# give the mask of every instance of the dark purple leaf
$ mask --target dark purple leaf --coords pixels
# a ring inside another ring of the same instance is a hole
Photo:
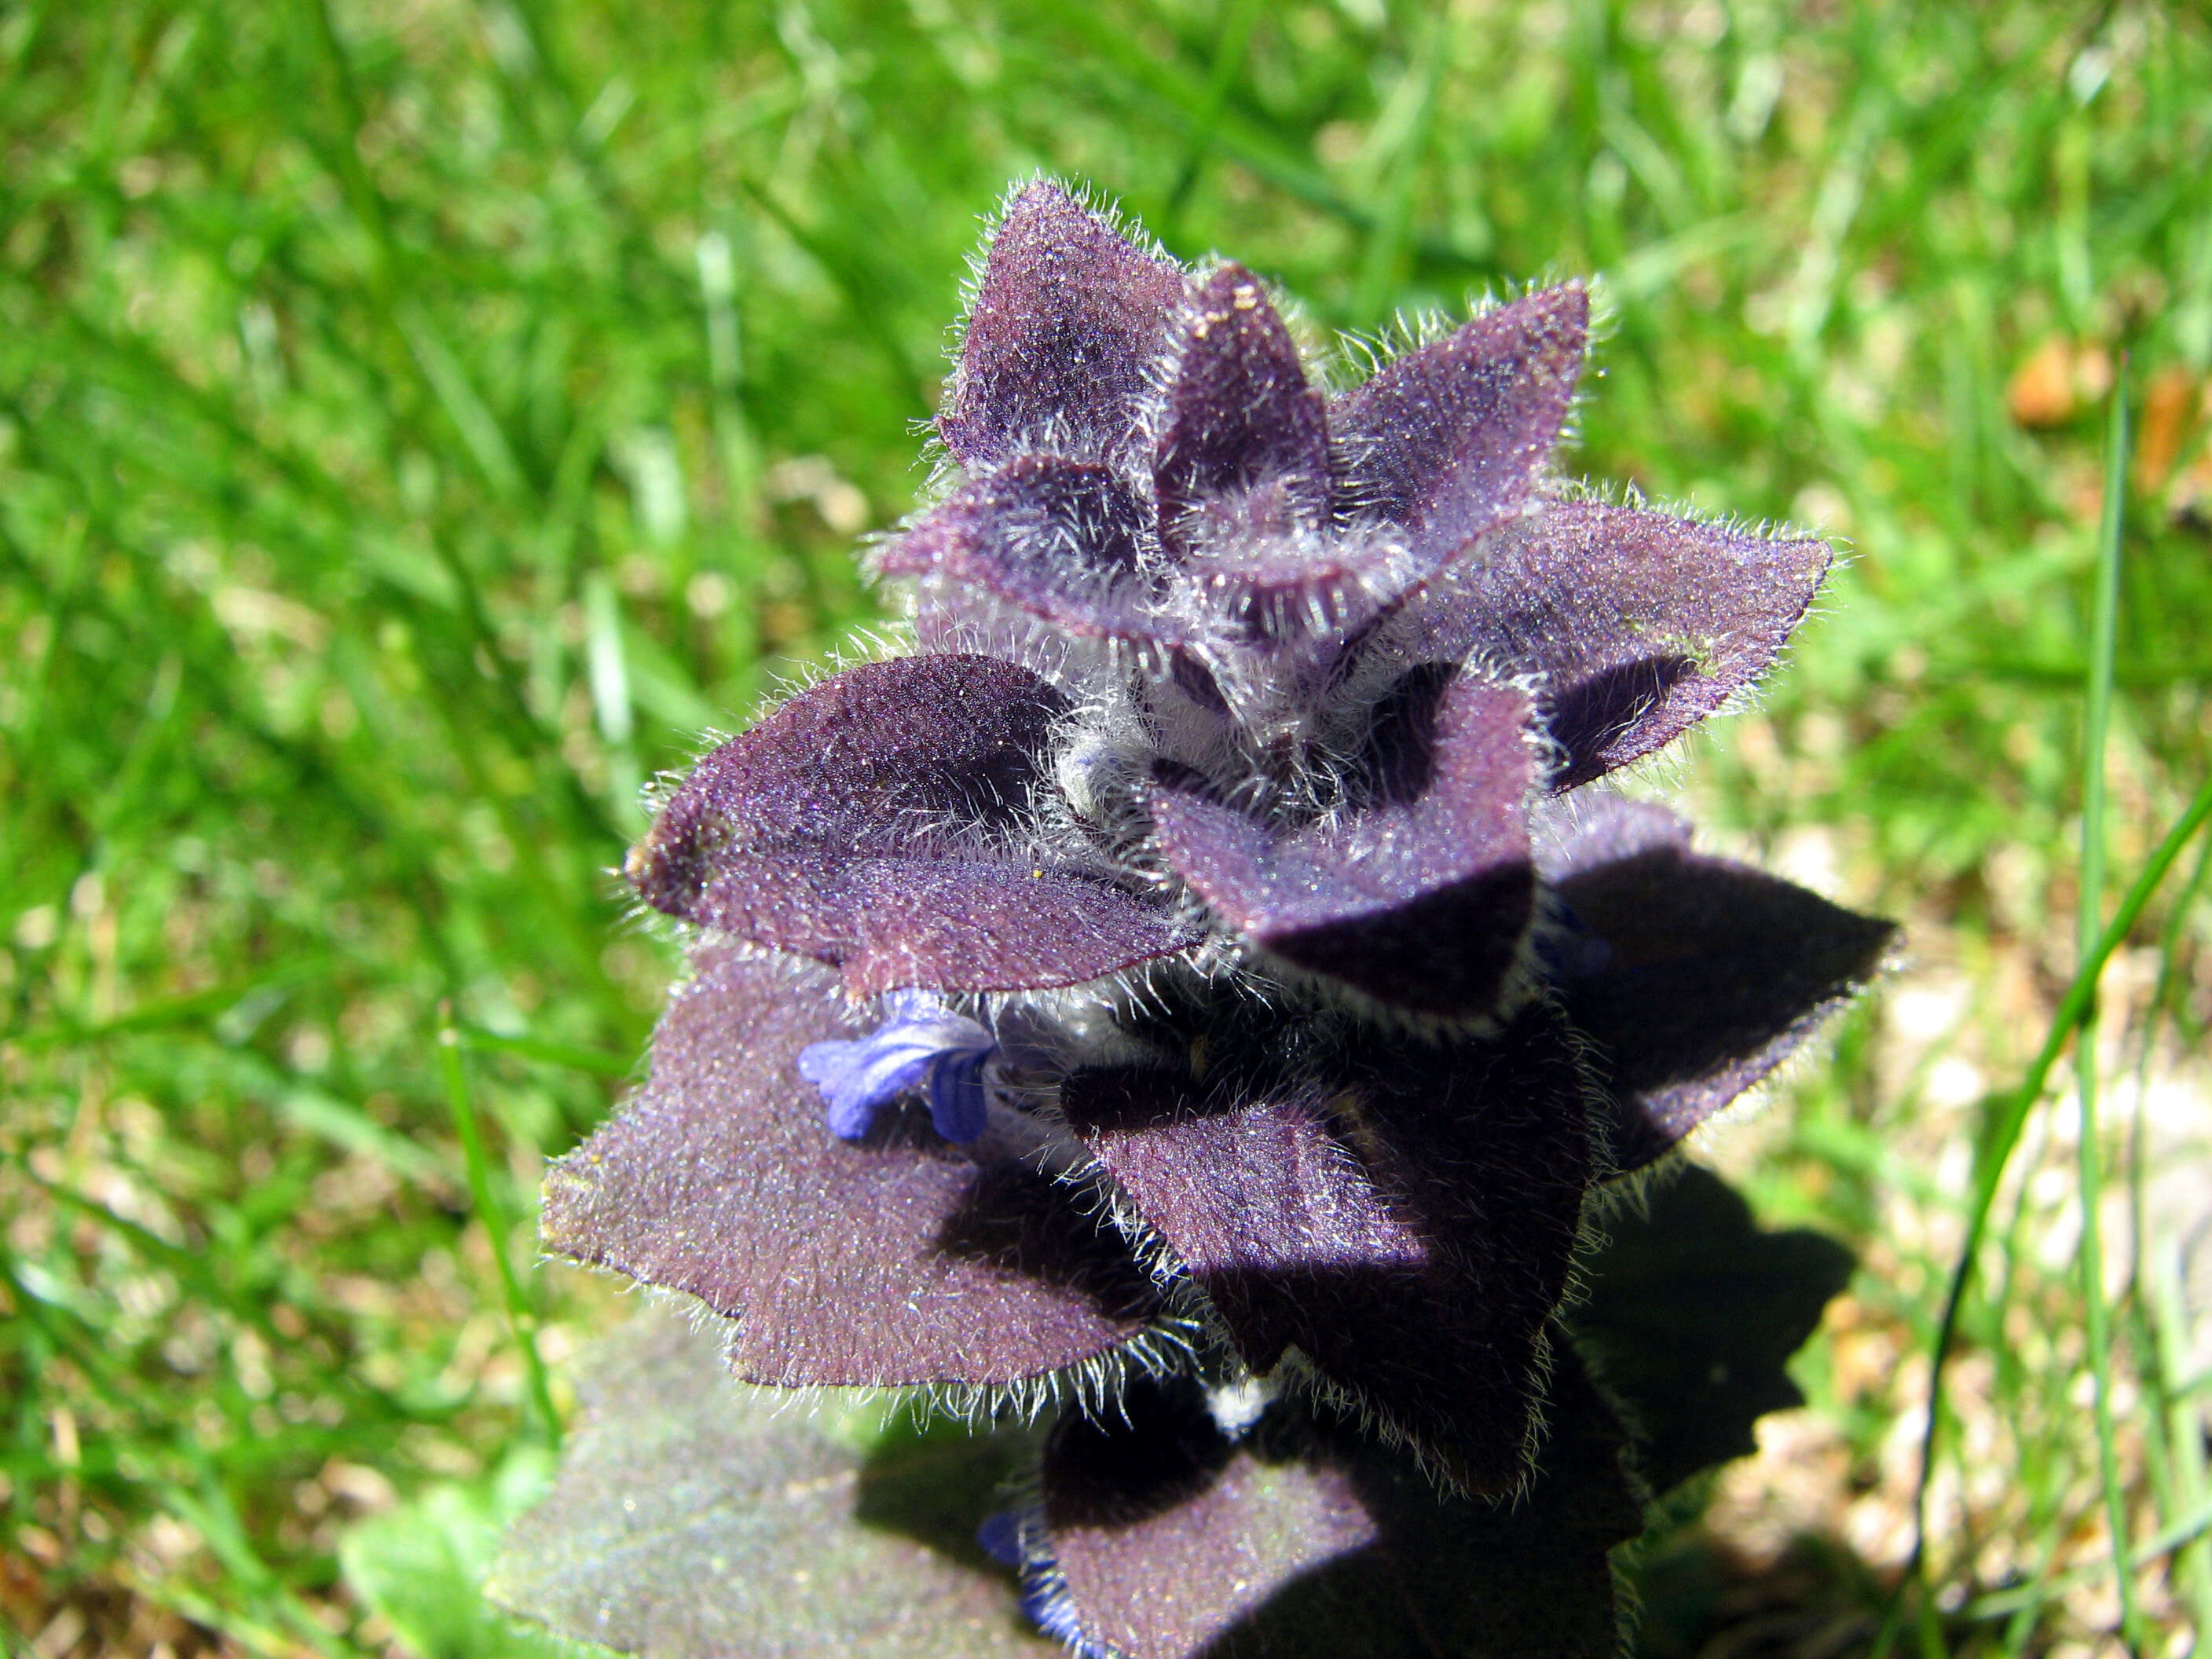
[[[1032,862],[891,858],[855,864],[851,878],[860,902],[860,956],[843,963],[848,992],[865,995],[908,985],[959,990],[1013,991],[1074,984],[1190,947],[1202,937],[1200,928],[1170,920],[1158,907],[1088,872],[1060,871]]]
[[[1354,1397],[1457,1483],[1474,1492],[1501,1492],[1518,1481],[1541,1356],[1540,1330],[1562,1291],[1590,1169],[1584,1079],[1555,1016],[1539,1008],[1494,1043],[1368,1043],[1344,1073],[1304,1087],[1206,1089],[1167,1071],[1081,1073],[1062,1087],[1062,1110],[1115,1183],[1214,1305],[1245,1363],[1264,1373],[1296,1346],[1330,1387]]]
[[[1169,678],[1174,688],[1195,708],[1224,726],[1232,717],[1232,711],[1215,675],[1203,662],[1188,651],[1176,651],[1169,659]]]
[[[1581,285],[1571,283],[1534,294],[1476,318],[1448,337],[1401,356],[1332,408],[1329,423],[1346,459],[1337,503],[1340,519],[1381,518],[1407,528],[1418,564],[1431,569],[1518,511],[1560,436],[1581,368],[1588,325],[1588,297]]]
[[[1057,1651],[1018,1621],[1009,1582],[868,1521],[902,1496],[891,1486],[973,1487],[978,1448],[937,1443],[866,1458],[799,1413],[732,1382],[720,1365],[715,1337],[665,1311],[636,1319],[591,1352],[580,1383],[585,1414],[566,1443],[553,1491],[510,1530],[485,1591],[495,1602],[568,1638],[629,1652],[698,1659],[912,1659],[918,1655],[958,1655],[963,1659],[1046,1659]]]
[[[1615,1659],[1621,1644],[1609,1551],[1644,1531],[1644,1504],[1622,1465],[1626,1435],[1570,1346],[1556,1345],[1546,1401],[1547,1431],[1524,1495],[1510,1504],[1439,1498],[1418,1471],[1368,1448],[1358,1458],[1360,1488],[1382,1530],[1401,1620],[1419,1634],[1407,1652],[1437,1659]],[[1321,1650],[1291,1650],[1284,1659],[1320,1659]],[[1296,1603],[1285,1596],[1281,1611],[1295,1613]]]
[[[956,371],[937,428],[953,456],[970,470],[987,470],[1030,449],[1100,460],[1121,455],[1133,445],[1162,359],[1171,349],[1171,331],[1187,301],[1188,284],[1179,267],[1142,251],[1054,182],[1040,181],[1017,196],[990,246]]]
[[[1295,345],[1258,280],[1241,266],[1228,264],[1213,273],[1194,296],[1154,465],[1163,532],[1181,549],[1204,549],[1253,536],[1281,536],[1316,526],[1328,510],[1330,463],[1325,399],[1307,380]]]
[[[979,589],[1072,634],[1169,641],[1177,631],[1151,603],[1158,561],[1146,556],[1152,532],[1152,506],[1115,470],[1100,463],[1029,454],[960,488],[878,555],[877,569],[886,576],[932,575],[957,587]],[[953,594],[942,592],[942,601],[958,606]]]
[[[1539,769],[1528,739],[1530,705],[1519,691],[1468,679],[1413,678],[1377,722],[1388,741],[1368,760],[1374,787],[1335,820],[1285,830],[1263,824],[1188,787],[1158,787],[1151,802],[1163,849],[1171,865],[1230,927],[1293,966],[1338,979],[1380,1001],[1420,1013],[1468,1017],[1492,1012],[1521,952],[1535,897],[1523,805]]]
[[[843,1142],[828,1133],[822,1096],[798,1072],[798,1054],[811,1043],[857,1036],[863,1024],[846,1013],[833,976],[819,967],[715,947],[697,952],[696,979],[676,992],[654,1038],[649,1082],[620,1115],[548,1171],[540,1229],[548,1249],[694,1296],[737,1322],[729,1348],[732,1366],[744,1379],[788,1386],[1014,1382],[1096,1358],[1137,1334],[1157,1304],[1145,1279],[1119,1244],[997,1129],[960,1148],[930,1131],[924,1108],[884,1115],[866,1142]]]
[[[630,856],[627,872],[648,904],[690,922],[841,965],[848,991],[863,996],[900,987],[1006,991],[1074,983],[1188,946],[1197,937],[1154,905],[1095,873],[1025,858],[1014,837],[1051,726],[1068,705],[1049,684],[1014,664],[976,655],[902,658],[856,667],[805,691],[700,762]]]
[[[1048,1443],[1044,1459],[1042,1529],[1066,1598],[1065,1612],[1085,1643],[1131,1659],[1193,1659],[1200,1653],[1246,1651],[1231,1634],[1288,1585],[1332,1562],[1370,1549],[1378,1534],[1348,1471],[1321,1458],[1267,1462],[1223,1438],[1194,1391],[1141,1384],[1132,1387],[1121,1420],[1064,1419]],[[1358,1643],[1340,1652],[1373,1651]]]
[[[1626,802],[1598,790],[1567,795],[1548,812],[1540,843],[1540,866],[1581,924],[1607,946],[1601,968],[1565,980],[1559,988],[1569,1017],[1596,1044],[1595,1060],[1616,1097],[1612,1153],[1619,1171],[1650,1164],[1771,1070],[1872,977],[1896,932],[1893,924],[1847,911],[1789,883],[1736,864],[1691,853],[1688,827],[1662,808]]]
[[[1482,1390],[1462,1395],[1424,1365],[1417,1332],[1404,1333],[1404,1405],[1392,1407],[1425,1447],[1434,1440],[1447,1468],[1463,1463],[1469,1488],[1487,1491],[1505,1443],[1529,1401],[1544,1351],[1542,1323],[1562,1296],[1595,1164],[1591,1117],[1597,1094],[1575,1040],[1553,1009],[1532,1005],[1494,1040],[1405,1041],[1355,1050],[1348,1064],[1359,1109],[1358,1146],[1382,1184],[1428,1225],[1473,1305],[1455,1310],[1462,1330],[1479,1335],[1486,1349],[1474,1358]]]
[[[1766,671],[1807,610],[1832,560],[1831,550],[1820,540],[1776,540],[1652,512],[1584,502],[1555,502],[1449,573],[1427,626],[1432,640],[1454,656],[1476,652],[1483,661],[1537,673],[1545,687],[1545,720],[1564,756],[1553,787],[1565,790],[1650,753],[1705,717]]]
[[[1127,1422],[1063,1421],[1047,1446],[1041,1538],[1063,1588],[1062,1612],[1079,1639],[1139,1659],[1612,1659],[1619,1638],[1607,1550],[1642,1530],[1641,1506],[1620,1466],[1621,1431],[1570,1352],[1556,1368],[1549,1436],[1522,1501],[1505,1505],[1439,1496],[1423,1474],[1335,1422],[1282,1413],[1242,1445],[1222,1440],[1196,1401],[1155,1389],[1133,1395]]]
[[[1553,884],[1590,874],[1612,865],[1648,854],[1687,854],[1693,835],[1689,823],[1665,805],[1628,799],[1608,787],[1580,789],[1540,804],[1532,816],[1532,842],[1538,868],[1544,879]]]
[[[1847,1285],[1855,1262],[1849,1249],[1817,1232],[1759,1230],[1741,1198],[1711,1172],[1686,1161],[1675,1174],[1647,1188],[1640,1207],[1608,1217],[1604,1246],[1581,1264],[1582,1292],[1566,1318],[1603,1382],[1631,1409],[1638,1431],[1639,1469],[1660,1494],[1698,1471],[1755,1449],[1754,1424],[1760,1415],[1804,1403],[1784,1366],[1819,1324],[1825,1305]]]

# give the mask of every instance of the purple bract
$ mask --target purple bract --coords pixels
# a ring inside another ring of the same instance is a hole
[[[1282,1583],[1358,1560],[1419,1585],[1376,1615],[1443,1631],[1479,1615],[1452,1601],[1451,1539],[1507,1536],[1492,1508],[1543,1463],[1547,1398],[1563,1465],[1608,1471],[1559,1523],[1578,1551],[1543,1568],[1588,1585],[1636,1516],[1605,1404],[1554,1322],[1594,1189],[1657,1158],[1770,1070],[1875,969],[1890,927],[1692,848],[1679,819],[1590,785],[1719,709],[1770,666],[1827,571],[1827,546],[1601,501],[1561,477],[1553,459],[1582,373],[1589,304],[1577,283],[1531,293],[1399,355],[1354,390],[1328,396],[1260,279],[1235,264],[1188,271],[1049,181],[1015,194],[988,248],[943,412],[944,487],[873,559],[910,596],[917,650],[827,678],[704,757],[668,798],[627,866],[638,894],[695,933],[695,977],[672,1000],[639,1097],[550,1177],[544,1226],[550,1249],[694,1295],[733,1322],[730,1361],[742,1377],[777,1385],[925,1385],[981,1400],[1120,1399],[1121,1411],[1062,1418],[1032,1507],[992,1534],[1017,1556],[1046,1627],[1085,1651],[1160,1659],[1206,1652]]]

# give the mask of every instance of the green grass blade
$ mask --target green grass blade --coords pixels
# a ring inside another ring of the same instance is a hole
[[[458,1028],[461,1045],[472,1051],[509,1054],[547,1065],[581,1071],[602,1077],[624,1079],[635,1074],[638,1063],[636,1058],[522,1036],[503,1035],[466,1025]]]
[[[1975,1598],[1961,1609],[1961,1617],[1973,1620],[2010,1617],[2093,1582],[2109,1570],[2100,1565],[2039,1578],[2037,1582]],[[2130,1550],[2128,1559],[2135,1570],[2151,1566],[2212,1533],[2212,1501],[2208,1501]]]
[[[1959,1318],[1999,1186],[2029,1114],[2044,1096],[2051,1072],[2093,1005],[2098,975],[2112,953],[2124,943],[2179,857],[2212,814],[2212,778],[2207,778],[2152,854],[2079,967],[2054,1016],[2039,1051],[2020,1085],[1996,1100],[1978,1159],[1976,1186],[1968,1215],[1967,1232],[1951,1275],[1943,1310],[1930,1348],[1930,1405],[1923,1439],[1922,1466],[1915,1496],[1917,1563],[1923,1553],[1925,1504],[1938,1431],[1943,1368],[1955,1343]]]
[[[2140,1651],[2142,1638],[2128,1541],[2127,1497],[2118,1465],[2112,1412],[2110,1312],[2105,1295],[2101,1235],[2102,1161],[2098,1115],[2098,1018],[2094,998],[2084,1012],[2075,1048],[2080,1115],[2078,1156],[2081,1230],[2077,1257],[2087,1356],[2094,1384],[2094,1418],[2123,1636],[2130,1650]],[[2106,861],[2106,768],[2119,599],[2124,503],[2130,445],[2125,364],[2112,399],[2095,585],[2084,743],[2082,836],[2077,937],[2084,959],[2095,948],[2101,923]]]

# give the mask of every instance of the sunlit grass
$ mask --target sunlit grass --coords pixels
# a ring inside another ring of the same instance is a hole
[[[347,1526],[416,1492],[524,1467],[566,1399],[562,1359],[617,1312],[604,1286],[532,1263],[536,1174],[617,1099],[673,963],[610,876],[638,821],[635,791],[872,616],[850,552],[908,507],[966,258],[1004,185],[1042,167],[1096,181],[1186,257],[1230,252],[1281,283],[1318,343],[1545,274],[1595,273],[1611,321],[1582,422],[1582,464],[1666,500],[1844,537],[1853,555],[1762,705],[1696,740],[1681,769],[1717,840],[1909,926],[1905,964],[1766,1112],[1712,1146],[1769,1218],[1825,1226],[1861,1251],[1862,1275],[1800,1367],[1815,1403],[1653,1551],[1648,1621],[1650,1652],[1702,1652],[1747,1606],[1798,1611],[1806,1652],[1865,1651],[1893,1604],[1908,1644],[2031,1652],[2117,1629],[2112,1538],[2131,1540],[2146,1652],[2212,1616],[2206,1259],[2178,1171],[2212,1157],[2203,842],[2168,843],[2212,769],[2212,26],[2179,8],[1327,3],[913,0],[908,4],[101,3],[0,9],[0,1629],[41,1652],[364,1651],[392,1638],[339,1571]],[[1899,1601],[1937,1327],[1971,1227],[1977,1243],[1939,1419],[1924,1595]],[[2076,1261],[2085,1158],[2106,1183],[2109,1330],[2092,1344]],[[2104,427],[2124,363],[2137,409],[2122,539],[2107,540]],[[2088,979],[2100,886],[2124,892],[2171,846],[2170,870]],[[2114,1508],[2100,1468],[2094,1349],[2109,1360]],[[2063,1060],[2100,983],[2088,1067]],[[2085,1146],[2071,1127],[2086,1085],[2103,1133]]]

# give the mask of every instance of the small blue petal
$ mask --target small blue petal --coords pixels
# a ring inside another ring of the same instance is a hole
[[[1073,1600],[1064,1587],[1054,1582],[1057,1573],[1033,1565],[1024,1571],[1018,1609],[1047,1637],[1068,1646],[1074,1659],[1108,1659],[1107,1650],[1085,1638]]]
[[[889,1018],[867,1037],[809,1044],[799,1055],[798,1070],[826,1097],[828,1126],[833,1134],[848,1140],[866,1138],[883,1107],[901,1095],[927,1086],[933,1120],[947,1139],[972,1140],[983,1131],[986,1108],[981,1067],[996,1046],[989,1032],[976,1022],[954,1013],[927,994],[901,991],[884,1000]]]
[[[801,1051],[797,1066],[802,1076],[817,1086],[829,1102],[828,1121],[831,1133],[842,1139],[859,1139],[867,1135],[882,1105],[920,1084],[937,1055],[931,1048],[901,1043],[884,1044],[872,1037],[856,1041],[830,1041],[811,1045]]]
[[[928,1095],[933,1123],[939,1133],[948,1141],[964,1144],[981,1136],[988,1125],[988,1101],[982,1072],[988,1050],[946,1054],[937,1060],[930,1072]]]
[[[1064,1628],[1067,1622],[1063,1610],[1055,1607],[1048,1589],[1039,1576],[1032,1572],[1024,1574],[1019,1600],[1019,1611],[1045,1633],[1067,1639],[1061,1631],[1053,1628],[1056,1622]]]
[[[977,1528],[976,1543],[991,1559],[1007,1567],[1019,1570],[1024,1561],[1018,1514],[1012,1510],[1000,1510],[988,1516]]]

